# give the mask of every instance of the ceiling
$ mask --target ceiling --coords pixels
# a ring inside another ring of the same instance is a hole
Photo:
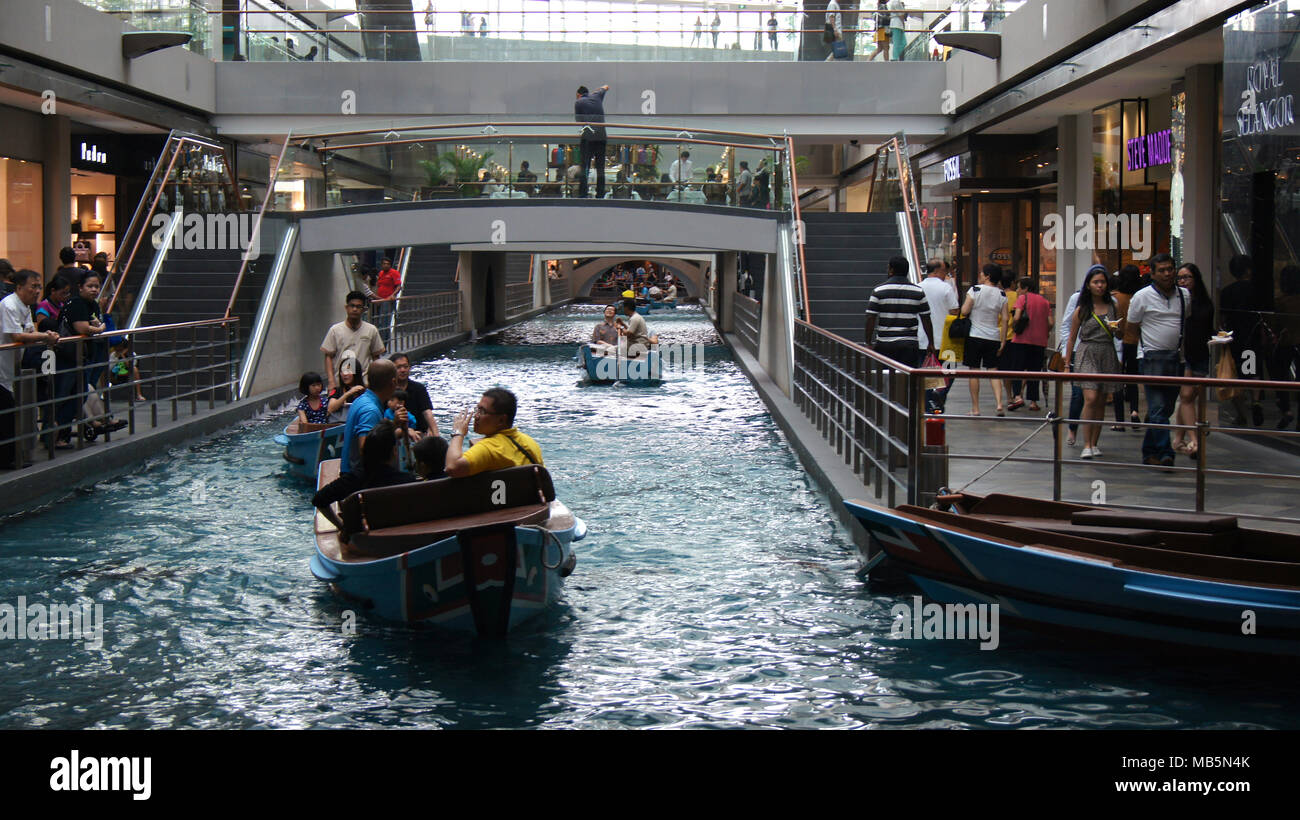
[[[1090,110],[1119,99],[1141,97],[1150,97],[1169,92],[1171,83],[1183,77],[1188,68],[1195,65],[1223,63],[1223,33],[1217,29],[1178,44],[1134,65],[1118,70],[1063,95],[1037,105],[1031,109],[980,131],[987,134],[1031,134],[1055,127],[1059,118]]]
[[[167,134],[168,130],[145,123],[129,119],[90,107],[58,99],[57,103],[57,113],[68,116],[79,126],[84,126],[88,129],[123,134]],[[40,112],[43,101],[42,97],[8,86],[0,85],[0,105],[36,112]]]

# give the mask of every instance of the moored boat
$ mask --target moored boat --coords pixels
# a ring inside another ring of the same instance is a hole
[[[598,384],[607,384],[619,382],[631,387],[656,386],[662,383],[662,365],[659,351],[653,347],[644,357],[631,359],[618,355],[617,351],[611,355],[601,355],[591,343],[580,345],[578,356],[579,360],[586,371],[590,382]]]
[[[1234,516],[1198,513],[1118,510],[997,494],[985,497],[959,494],[941,497],[947,511],[903,504],[894,510],[858,501],[845,501],[845,507],[870,533],[871,541],[931,599],[944,604],[998,604],[1003,617],[1046,626],[1146,639],[1204,649],[1275,655],[1300,655],[1300,537],[1241,527]]]
[[[285,447],[284,458],[293,474],[308,480],[315,480],[319,462],[340,456],[344,426],[342,422],[325,424],[301,423],[296,417],[284,430],[273,438],[276,443]]]
[[[586,525],[558,501],[548,472],[541,465],[528,465],[461,478],[450,478],[358,491],[339,504],[339,515],[350,533],[347,544],[341,542],[338,531],[319,511],[315,517],[316,552],[310,560],[311,572],[344,599],[383,618],[411,623],[429,623],[486,637],[501,636],[556,603],[564,579],[577,565],[572,543],[586,537]],[[338,476],[339,460],[322,462],[317,485],[322,486]]]

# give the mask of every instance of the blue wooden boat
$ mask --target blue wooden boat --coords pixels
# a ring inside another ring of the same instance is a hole
[[[339,516],[350,533],[344,545],[336,528],[318,512],[315,517],[316,551],[310,561],[311,572],[347,602],[388,620],[429,624],[488,637],[500,637],[557,602],[563,580],[577,565],[572,543],[586,537],[586,525],[557,500],[549,474],[542,466],[523,466],[461,478],[449,478],[359,491],[339,504]],[[338,459],[321,463],[318,488],[338,477]]]
[[[316,480],[318,464],[323,460],[340,457],[344,427],[344,423],[314,424],[301,424],[296,417],[282,432],[274,437],[275,443],[285,447],[284,458],[293,474],[308,480]]]
[[[678,306],[676,301],[656,301],[653,300],[636,306],[636,312],[642,315],[649,315],[652,311],[674,309]]]
[[[873,562],[879,549],[934,601],[943,604],[999,604],[1002,617],[1041,626],[1152,640],[1204,650],[1292,656],[1300,655],[1300,537],[1240,527],[1234,516],[1175,512],[1117,510],[1003,495],[941,495],[942,511],[904,504],[893,510],[858,501],[845,501],[845,507],[870,533]]]
[[[589,382],[597,384],[610,384],[619,382],[632,387],[655,386],[662,384],[662,370],[660,354],[657,349],[652,348],[644,358],[630,359],[620,356],[602,356],[595,352],[590,344],[582,344],[579,349],[578,358],[587,373]]]

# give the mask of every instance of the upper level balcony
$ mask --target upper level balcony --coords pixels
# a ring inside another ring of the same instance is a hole
[[[761,61],[924,61],[945,59],[947,50],[935,37],[946,32],[991,31],[1025,0],[901,0],[898,7],[862,0],[762,0],[758,2],[691,2],[668,0],[477,0],[463,4],[416,0],[240,0],[237,11],[216,0],[82,0],[85,4],[114,15],[140,30],[188,32],[192,50],[219,61],[336,61],[579,62],[625,61],[708,62]]]

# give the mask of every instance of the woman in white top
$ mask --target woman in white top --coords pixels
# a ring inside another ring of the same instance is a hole
[[[960,313],[962,317],[970,316],[971,326],[965,345],[964,365],[973,369],[996,369],[998,365],[998,353],[1005,335],[1005,295],[997,288],[1002,276],[1001,268],[995,265],[987,265],[979,272],[979,284],[968,291]],[[972,415],[980,415],[979,402],[980,380],[971,378],[969,382]],[[1005,415],[1001,380],[991,380],[997,407],[997,416]]]

